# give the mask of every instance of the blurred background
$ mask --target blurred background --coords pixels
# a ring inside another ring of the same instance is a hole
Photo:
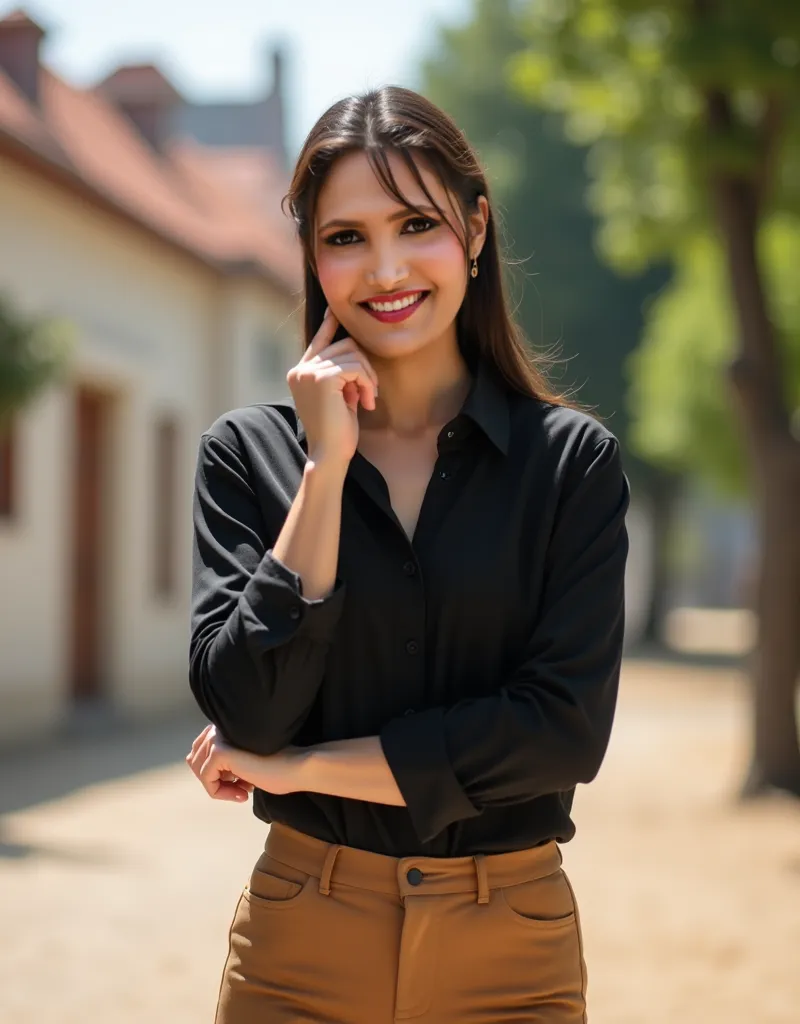
[[[797,683],[800,670],[800,6],[780,0],[407,0],[396,9],[362,0],[301,0],[275,7],[250,0],[142,0],[128,8],[87,0],[32,0],[23,7],[0,2],[0,769],[0,1019],[6,1024],[211,1020],[235,900],[263,841],[263,826],[244,809],[210,802],[181,760],[201,723],[186,683],[192,480],[200,432],[227,408],[286,395],[285,375],[299,354],[301,262],[281,201],[301,141],[323,109],[344,95],[387,83],[416,87],[455,116],[487,166],[509,259],[508,283],[530,343],[552,356],[555,381],[596,412],[622,440],[631,487],[627,649],[615,733],[600,778],[576,797],[577,840],[563,850],[582,905],[593,1024],[791,1024],[800,1006],[800,762]]]

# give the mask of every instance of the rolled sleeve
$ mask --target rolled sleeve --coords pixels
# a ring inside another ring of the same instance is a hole
[[[445,745],[444,710],[436,708],[391,720],[381,731],[380,739],[384,754],[406,804],[412,823],[421,842],[428,842],[454,822],[476,816],[481,812],[469,799],[456,775]]]
[[[330,594],[321,599],[309,600],[303,597],[301,577],[282,563],[270,550],[265,555],[256,571],[245,586],[240,602],[243,617],[249,626],[248,636],[251,641],[263,633],[271,639],[279,635],[286,638],[301,637],[320,643],[331,643],[342,612],[345,593],[343,581],[337,576],[334,588]]]

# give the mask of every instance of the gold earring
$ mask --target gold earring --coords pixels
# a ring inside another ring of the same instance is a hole
[[[478,275],[478,270],[477,257],[473,257],[473,264],[471,270],[471,276],[474,280]]]

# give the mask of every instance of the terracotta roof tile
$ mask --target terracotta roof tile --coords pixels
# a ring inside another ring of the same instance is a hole
[[[230,165],[226,172],[220,172],[218,165],[219,158],[215,151],[192,142],[174,143],[170,152],[172,161],[180,170],[184,181],[188,184],[193,200],[209,214],[215,224],[225,224],[226,230],[215,239],[220,251],[233,260],[240,251],[256,252],[263,261],[271,265],[282,265],[297,288],[302,278],[301,254],[288,220],[281,212],[279,204],[285,188],[274,187],[269,191],[263,191],[260,202],[253,187],[239,187],[230,179]]]
[[[41,72],[39,108],[34,107],[0,70],[0,131],[20,142],[46,161],[66,166],[81,178],[97,195],[109,200],[153,231],[208,261],[234,264],[252,262],[288,290],[298,290],[302,279],[299,248],[289,222],[280,211],[281,187],[278,174],[261,178],[272,185],[260,204],[249,187],[235,188],[228,166],[196,145],[181,143],[169,148],[165,156],[156,153],[123,114],[97,91],[76,89],[44,68]],[[154,66],[151,71],[163,78]]]
[[[161,100],[182,100],[180,94],[157,67],[152,64],[142,64],[138,65],[127,65],[119,68],[108,76],[98,87],[100,92],[109,87],[113,87],[114,95],[129,101],[140,99],[151,99],[155,97]]]
[[[17,8],[0,20],[4,24],[15,28],[20,27],[37,28],[40,33],[44,31],[39,24],[32,19],[25,10]]]

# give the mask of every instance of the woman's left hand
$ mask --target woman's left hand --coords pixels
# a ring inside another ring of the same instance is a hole
[[[246,801],[254,787],[279,795],[296,791],[296,771],[301,748],[288,747],[276,754],[268,756],[260,756],[234,748],[222,741],[214,725],[208,725],[195,740],[189,753],[185,759],[193,772],[213,799],[225,799],[240,802]]]

